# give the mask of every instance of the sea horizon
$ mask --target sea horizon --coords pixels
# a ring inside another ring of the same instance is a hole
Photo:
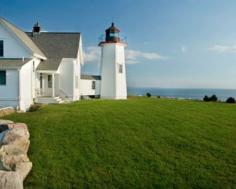
[[[169,98],[187,99],[191,99],[202,100],[206,94],[208,96],[214,95],[213,94],[217,96],[219,100],[224,101],[228,98],[232,97],[236,98],[236,89],[227,89],[201,88],[172,88],[144,87],[128,87],[128,95],[141,96],[145,96],[147,92],[148,93],[149,93],[153,96],[157,96]]]

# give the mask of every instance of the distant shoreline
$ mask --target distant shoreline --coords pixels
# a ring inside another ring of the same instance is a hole
[[[205,95],[210,96],[212,96],[214,94],[217,96],[220,101],[225,101],[227,98],[232,97],[236,98],[236,89],[191,89],[171,88],[138,88],[128,87],[128,95],[135,96],[146,96],[147,91],[149,93],[153,96],[159,96],[162,98],[180,99],[191,100],[201,100],[203,99]]]

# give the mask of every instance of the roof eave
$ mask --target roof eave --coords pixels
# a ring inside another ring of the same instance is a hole
[[[33,56],[35,56],[35,57],[43,60],[47,60],[48,59],[44,56],[42,56],[36,53],[34,53]]]

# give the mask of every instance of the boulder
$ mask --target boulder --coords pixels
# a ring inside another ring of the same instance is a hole
[[[10,114],[15,113],[15,109],[11,107],[8,107],[0,109],[0,117],[2,117]]]
[[[32,162],[28,161],[29,162],[24,162],[20,164],[19,163],[16,167],[16,172],[18,173],[22,180],[24,180],[27,176],[31,170],[32,168]]]
[[[1,149],[0,150],[0,166],[2,169],[3,170],[11,171],[15,171],[17,166],[21,164],[22,163],[29,162],[29,159],[26,153],[20,149],[16,147],[13,145],[3,145]]]
[[[29,159],[27,155],[30,143],[29,137],[30,137],[28,130],[27,125],[22,123],[14,123],[10,121],[6,120],[0,120],[0,189],[19,189],[23,188],[23,182],[31,170],[32,168],[32,163]]]
[[[20,130],[10,129],[9,131],[5,133],[3,138],[1,140],[1,145],[4,145],[13,146],[19,150],[20,150],[27,154],[30,142],[29,139],[29,133]]]
[[[0,133],[4,131],[9,130],[9,126],[6,124],[0,124]]]
[[[9,129],[13,130],[14,132],[15,133],[19,135],[28,139],[29,139],[29,134],[27,125],[23,123],[14,123],[12,124],[8,124]]]
[[[17,172],[9,171],[1,171],[0,169],[0,188],[3,189],[23,189],[23,184],[22,180],[20,176]]]
[[[13,124],[15,122],[8,120],[4,120],[0,119],[0,125],[5,124]]]
[[[0,147],[2,145],[2,141],[5,135],[8,131],[9,129],[8,125],[0,125]]]

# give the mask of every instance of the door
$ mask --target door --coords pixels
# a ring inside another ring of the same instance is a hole
[[[48,74],[45,74],[45,95],[48,96],[52,96],[52,75]]]

